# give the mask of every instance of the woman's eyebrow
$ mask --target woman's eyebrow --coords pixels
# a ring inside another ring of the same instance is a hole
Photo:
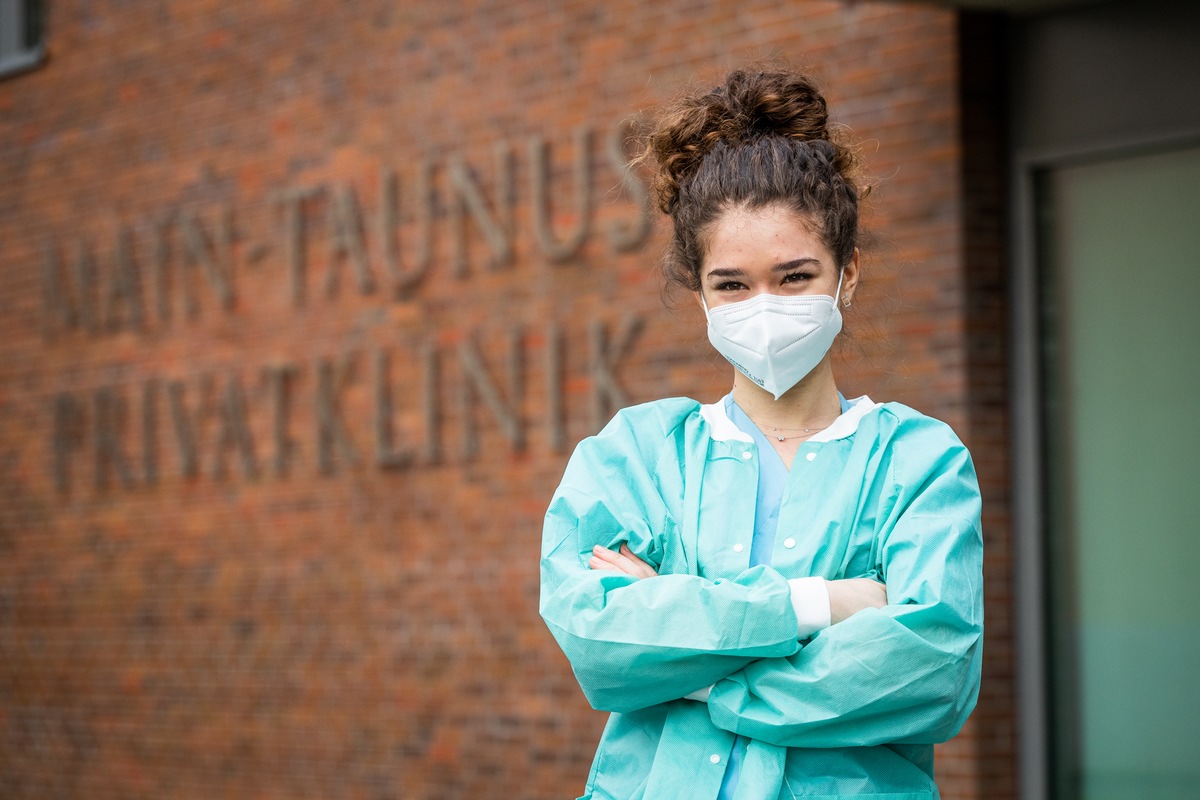
[[[787,271],[801,266],[810,265],[820,266],[820,260],[813,257],[802,257],[777,264],[772,267],[772,272],[778,272]],[[715,268],[707,272],[705,278],[723,278],[740,277],[745,274],[743,270],[736,268],[727,267],[723,268]]]
[[[811,265],[820,265],[819,259],[811,257],[805,257],[777,264],[772,269],[773,272],[786,271],[800,266]]]
[[[736,268],[715,268],[706,273],[706,277],[717,277],[721,278],[738,277],[745,275],[744,271]]]

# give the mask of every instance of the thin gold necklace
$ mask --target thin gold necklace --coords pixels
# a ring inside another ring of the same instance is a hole
[[[834,420],[821,427],[806,427],[790,428],[774,426],[764,426],[752,417],[743,408],[743,412],[765,436],[773,437],[779,442],[797,439],[805,438],[817,432],[824,430],[832,425],[841,412],[840,406]],[[801,431],[797,434],[792,436],[784,435],[790,431]]]
[[[828,425],[818,428],[798,428],[794,429],[784,428],[770,427],[770,433],[766,435],[774,437],[779,442],[795,439],[805,438],[814,433],[829,427]],[[791,430],[799,430],[804,432],[793,436],[786,436],[779,432]]]
[[[772,437],[781,442],[794,439],[804,438],[829,427],[832,422],[824,426],[812,428],[805,427],[801,428],[784,428],[773,426],[765,426],[751,419],[751,420],[764,434]],[[783,432],[789,431],[801,431],[801,433],[791,436],[785,436]]]

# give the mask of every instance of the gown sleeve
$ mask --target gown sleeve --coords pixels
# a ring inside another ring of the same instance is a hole
[[[825,748],[901,743],[924,744],[946,741],[959,731],[977,700],[981,670],[983,616],[981,504],[975,472],[967,450],[947,426],[927,418],[919,434],[895,442],[890,468],[891,490],[877,535],[878,568],[887,585],[888,605],[881,609],[866,609],[820,632],[798,653],[753,662],[713,686],[708,699],[711,720],[720,728],[773,744],[792,747]]]
[[[766,567],[752,567],[731,580],[707,580],[691,574],[665,574],[643,581],[617,572],[589,569],[588,560],[595,544],[616,550],[623,541],[639,557],[659,570],[679,539],[677,518],[682,508],[681,447],[671,440],[670,415],[640,407],[620,413],[599,435],[583,440],[574,452],[546,513],[542,544],[540,613],[569,661],[587,699],[596,709],[626,712],[677,699],[734,672],[756,659],[791,655],[799,649],[796,617],[791,605],[789,584],[778,572]]]

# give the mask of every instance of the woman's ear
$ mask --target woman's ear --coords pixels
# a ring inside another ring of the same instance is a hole
[[[843,268],[841,287],[841,297],[837,299],[843,307],[850,307],[859,279],[859,251],[856,246],[849,262]]]

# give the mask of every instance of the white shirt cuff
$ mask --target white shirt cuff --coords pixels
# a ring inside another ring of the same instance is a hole
[[[689,693],[682,698],[701,702],[707,702],[712,686],[707,686]]]
[[[825,579],[818,577],[788,579],[791,592],[791,600],[798,622],[798,638],[802,640],[831,625],[831,614],[829,596]]]

